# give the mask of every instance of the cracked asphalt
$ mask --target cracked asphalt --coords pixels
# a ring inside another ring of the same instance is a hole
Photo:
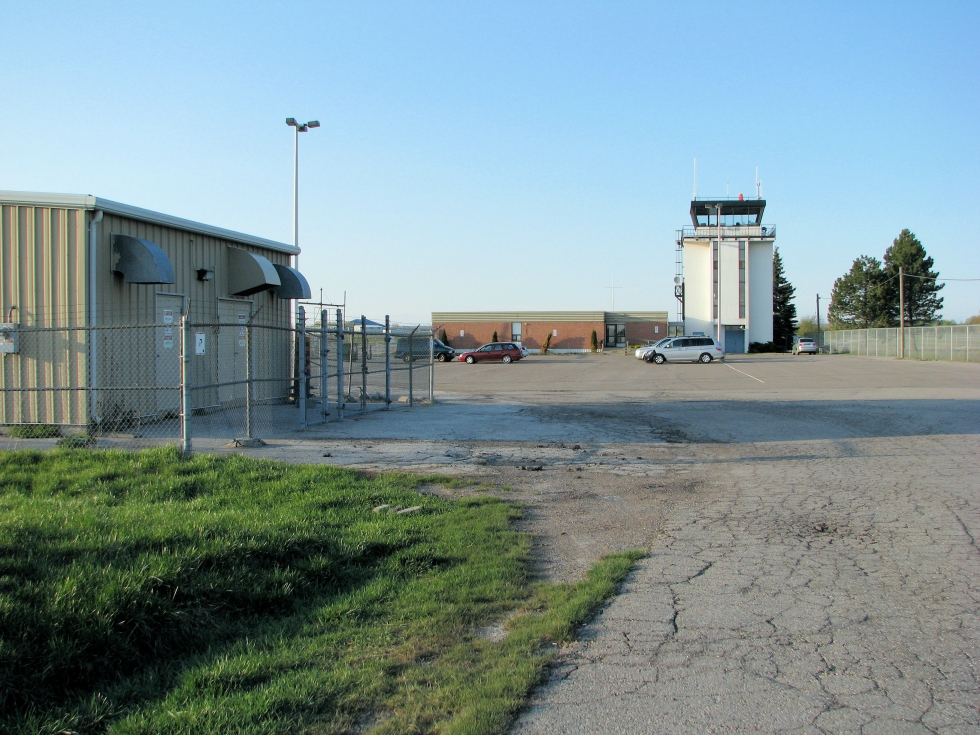
[[[980,521],[980,416],[977,412],[978,372],[865,360],[826,367],[894,371],[893,379],[879,377],[885,393],[909,374],[929,372],[932,381],[906,389],[906,396],[885,406],[845,400],[844,405],[796,403],[800,426],[766,416],[766,403],[730,403],[715,422],[705,410],[687,426],[708,438],[726,433],[739,418],[746,424],[745,441],[703,442],[677,447],[697,489],[674,502],[651,540],[650,551],[616,599],[562,652],[513,733],[980,733],[980,556],[976,542]],[[777,385],[780,363],[762,361],[741,368]],[[931,397],[952,389],[961,397],[937,406]]]
[[[516,733],[685,733],[730,732],[813,733],[975,733],[980,731],[980,624],[980,560],[974,536],[978,521],[977,437],[943,437],[939,439],[900,438],[851,440],[844,449],[825,441],[767,447],[768,452],[808,454],[790,462],[759,459],[698,468],[699,491],[674,506],[644,559],[623,590],[573,646],[562,652],[550,675],[515,728]]]

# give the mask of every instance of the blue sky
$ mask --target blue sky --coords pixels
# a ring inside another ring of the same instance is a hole
[[[351,313],[425,322],[432,310],[608,310],[610,279],[615,278],[617,309],[676,311],[672,291],[674,230],[689,223],[693,157],[697,156],[699,195],[752,194],[758,165],[768,211],[801,314],[813,314],[815,293],[828,297],[834,280],[862,253],[879,257],[904,227],[917,233],[943,276],[980,278],[980,3],[736,3],[410,2],[330,4],[23,2],[4,7],[0,58],[0,189],[87,193],[287,242],[292,238],[292,133],[284,118],[319,119],[323,127],[301,136],[300,267],[328,302],[347,297]],[[959,320],[980,312],[980,283],[949,283],[944,315]]]

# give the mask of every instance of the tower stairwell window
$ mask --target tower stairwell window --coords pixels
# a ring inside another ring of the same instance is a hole
[[[738,264],[739,288],[738,292],[739,302],[739,318],[744,320],[746,313],[746,242],[742,240],[738,242]]]
[[[712,247],[713,269],[713,286],[712,290],[713,308],[712,319],[718,319],[718,297],[719,275],[719,265],[718,261],[719,255],[718,244],[718,240],[712,240]]]

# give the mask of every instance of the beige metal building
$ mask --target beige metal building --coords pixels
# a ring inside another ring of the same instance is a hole
[[[291,375],[291,300],[310,297],[308,281],[290,265],[290,257],[299,251],[292,246],[91,196],[0,191],[0,423],[90,424],[121,413],[149,417],[178,411],[181,346],[179,325],[184,314],[192,326],[186,344],[191,359],[192,407],[198,410],[241,402],[247,368],[269,380],[261,390],[272,396]],[[248,335],[253,364],[246,365],[246,328]]]

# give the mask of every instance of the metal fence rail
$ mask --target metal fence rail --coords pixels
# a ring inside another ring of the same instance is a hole
[[[973,362],[980,361],[980,325],[905,327],[904,332],[904,357],[913,359]],[[823,351],[832,354],[847,354],[889,357],[899,357],[902,353],[901,329],[896,328],[824,331],[819,334],[814,333],[805,335],[817,339]]]
[[[298,308],[295,328],[252,324],[243,313],[235,323],[192,323],[185,317],[162,323],[91,327],[20,327],[17,353],[0,355],[0,425],[6,425],[8,434],[28,437],[54,433],[71,434],[116,446],[135,447],[177,442],[187,451],[195,438],[242,441],[270,438],[357,414],[433,400],[432,332],[417,327],[373,326],[365,318],[345,323],[338,309],[332,316],[325,310],[308,319],[303,307]]]

